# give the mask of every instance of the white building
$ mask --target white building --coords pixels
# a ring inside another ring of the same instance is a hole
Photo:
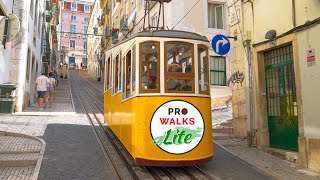
[[[0,83],[4,83],[9,81],[9,67],[11,47],[11,42],[7,42],[5,48],[2,44],[3,40],[0,33]],[[0,0],[0,22],[4,18],[10,14],[12,14],[12,10],[13,4],[12,0]]]
[[[45,17],[47,13],[45,8],[46,6],[46,0],[0,0],[1,15],[15,14],[19,18],[20,24],[20,31],[11,42],[6,43],[6,49],[0,46],[0,82],[5,82],[9,81],[14,83],[17,85],[16,96],[16,111],[22,111],[23,107],[34,103],[36,99],[36,91],[35,80],[37,76],[44,72],[44,68],[49,65],[42,62],[42,55],[44,50],[43,45],[44,33],[51,28],[47,28]]]

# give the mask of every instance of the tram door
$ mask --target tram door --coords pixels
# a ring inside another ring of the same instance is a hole
[[[264,54],[266,88],[267,106],[268,121],[269,133],[270,147],[272,147],[294,151],[298,151],[298,124],[297,107],[296,88],[294,74],[293,56],[293,52],[292,45],[288,45],[274,50],[269,51]]]

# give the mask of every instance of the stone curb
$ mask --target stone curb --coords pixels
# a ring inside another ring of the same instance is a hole
[[[39,155],[35,168],[32,178],[32,180],[37,180],[38,178],[38,177],[40,170],[44,154],[45,150],[46,142],[43,140],[37,137],[27,135],[23,134],[16,133],[10,132],[0,131],[0,135],[5,135],[18,137],[22,137],[36,140],[40,141],[42,145],[40,151]]]
[[[213,139],[213,143],[217,145],[221,148],[227,152],[231,154],[235,157],[241,160],[254,167],[270,176],[271,176],[276,179],[280,179],[282,178],[276,175],[271,172],[265,170],[265,169],[255,165],[255,164],[249,162],[245,160],[245,159],[238,156],[234,153],[230,151],[225,147],[219,143],[214,140]]]

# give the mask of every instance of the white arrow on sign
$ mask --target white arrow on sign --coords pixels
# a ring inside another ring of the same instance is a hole
[[[222,39],[218,41],[217,40],[216,46],[216,50],[218,54],[220,52],[219,47],[219,46],[222,42],[222,46],[226,45],[228,42],[228,40],[223,37],[222,38]]]

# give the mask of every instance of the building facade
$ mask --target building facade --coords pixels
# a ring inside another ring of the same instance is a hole
[[[230,16],[230,31],[232,35],[236,35],[240,38],[234,47],[234,58],[231,64],[233,76],[235,79],[233,89],[233,111],[234,119],[233,128],[242,136],[249,136],[251,144],[255,145],[262,149],[269,148],[281,149],[292,154],[291,158],[303,165],[315,170],[320,170],[320,127],[317,104],[319,97],[316,93],[320,90],[319,40],[320,24],[320,1],[289,0],[283,1],[270,0],[266,1],[229,2]]]
[[[227,0],[218,0],[214,1],[202,0],[198,1],[182,0],[173,0],[169,3],[164,3],[164,9],[160,9],[160,4],[153,1],[150,1],[147,17],[144,21],[145,11],[145,0],[137,0],[117,1],[105,0],[101,2],[101,16],[105,21],[104,26],[95,25],[102,28],[101,32],[104,49],[113,44],[126,37],[128,37],[147,28],[155,29],[158,26],[164,29],[188,31],[197,33],[207,37],[210,41],[217,34],[229,35],[228,12]],[[212,107],[225,105],[224,104],[231,94],[231,92],[227,86],[227,80],[230,75],[230,61],[231,53],[225,56],[219,56],[210,48],[210,71],[211,83]],[[97,70],[102,72],[100,68],[95,67],[99,65],[95,51],[92,51],[89,59],[92,63],[90,70],[93,74],[98,74]],[[191,14],[201,14],[201,16],[195,16]],[[91,16],[97,16],[96,13],[92,13]]]
[[[87,37],[88,23],[90,15],[92,8],[92,1],[80,1],[62,0],[61,3],[61,11],[60,18],[61,22],[58,28],[59,40],[59,60],[62,64],[66,63],[72,66],[69,67],[80,66],[81,63],[86,63],[87,53]]]
[[[0,83],[4,83],[9,81],[9,67],[8,69],[10,62],[11,44],[11,42],[7,42],[4,47],[3,43],[3,39],[0,34],[0,60]],[[2,19],[3,21],[5,17],[12,13],[13,2],[10,0],[0,0],[0,22]]]
[[[7,82],[9,81],[17,85],[16,94],[16,103],[15,111],[22,111],[25,106],[35,103],[36,99],[36,90],[35,81],[36,77],[45,72],[47,73],[50,69],[50,61],[53,57],[50,57],[50,48],[52,48],[52,41],[54,38],[52,32],[54,29],[51,24],[54,15],[54,8],[55,4],[50,1],[42,0],[37,1],[33,0],[27,1],[28,0],[6,1],[1,0],[0,3],[3,16],[8,16],[11,14],[18,16],[20,29],[12,41],[5,43],[5,50],[3,45],[0,49],[1,62],[0,75],[1,82]]]

